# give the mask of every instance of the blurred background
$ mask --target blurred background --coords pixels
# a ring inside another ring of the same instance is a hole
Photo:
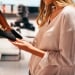
[[[32,7],[34,7],[34,9],[38,7],[39,7],[40,1],[41,0],[34,0],[34,3],[33,0],[0,0],[0,10],[2,10],[4,14],[5,13],[17,13],[17,8],[19,5],[23,5],[29,8]],[[32,10],[33,12],[33,9]]]
[[[0,0],[0,9],[2,12],[6,20],[11,27],[18,33],[23,37],[23,39],[31,43],[31,41],[32,43],[39,29],[36,22],[36,19],[38,15],[40,3],[41,0]],[[0,75],[28,75],[29,70],[28,65],[31,55],[32,54],[25,51],[19,49],[12,44],[9,42],[11,41],[7,41],[9,40],[3,37],[0,37]],[[74,1],[75,3],[75,0],[73,0]]]

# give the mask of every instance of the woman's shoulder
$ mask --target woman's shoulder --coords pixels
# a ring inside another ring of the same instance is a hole
[[[75,15],[75,6],[73,5],[67,5],[69,6],[65,6],[62,11],[62,15],[68,16],[71,15]]]

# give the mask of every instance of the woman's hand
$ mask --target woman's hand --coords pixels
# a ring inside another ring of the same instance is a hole
[[[30,43],[24,40],[20,39],[17,38],[15,42],[11,41],[12,45],[13,44],[19,48],[25,50],[31,46],[32,46]]]
[[[12,45],[13,44],[22,50],[29,52],[40,57],[43,57],[45,53],[46,52],[35,47],[28,42],[26,42],[26,41],[21,39],[20,41],[20,39],[16,39],[16,41],[15,42],[11,41]]]

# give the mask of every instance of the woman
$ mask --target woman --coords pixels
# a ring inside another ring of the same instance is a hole
[[[25,41],[17,39],[15,42],[12,42],[13,44],[26,51],[28,51],[32,53],[32,55],[29,66],[30,74],[31,75],[75,75],[74,73],[75,57],[74,59],[75,51],[75,20],[74,22],[75,18],[75,8],[73,2],[70,0],[41,0],[40,11],[39,15],[37,19],[37,22],[39,26],[39,30],[40,29],[36,37],[33,42],[33,45],[32,45]]]

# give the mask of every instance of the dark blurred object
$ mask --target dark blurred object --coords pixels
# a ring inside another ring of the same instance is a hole
[[[17,38],[22,39],[22,36],[17,32],[13,29],[11,29],[12,34]]]
[[[19,5],[18,8],[18,14],[22,17],[28,17],[29,11],[29,9],[23,5]]]
[[[39,11],[39,7],[28,7],[29,11],[29,13],[38,13]]]
[[[18,26],[16,27],[20,26],[19,27],[25,29],[23,28],[28,29],[34,31],[35,30],[35,26],[34,28],[33,24],[29,23],[28,18],[24,17],[23,18],[15,22],[15,26]]]
[[[13,41],[16,41],[16,38],[22,39],[22,36],[13,29],[10,30],[12,31],[4,31],[0,29],[0,36],[1,36],[5,38],[7,38]]]
[[[35,26],[34,28],[33,24],[30,23],[28,17],[28,12],[29,14],[28,10],[29,12],[28,8],[23,5],[19,5],[18,8],[18,10],[19,20],[17,20],[15,21],[15,25],[13,25],[21,28],[23,28],[28,29],[34,31],[35,30]]]
[[[16,37],[13,35],[11,31],[7,32],[0,29],[0,36],[6,38],[7,38],[13,41],[16,41]]]

